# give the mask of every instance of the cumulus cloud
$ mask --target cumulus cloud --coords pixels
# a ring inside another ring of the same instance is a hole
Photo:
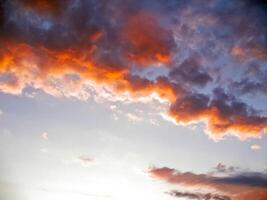
[[[238,0],[234,2],[227,0],[206,1],[202,3],[196,0],[182,1],[169,0],[165,1],[158,0],[130,1],[97,1],[93,0],[83,1],[65,0],[61,1],[39,0],[21,0],[7,1],[1,0],[0,5],[0,86],[0,91],[13,94],[20,94],[28,87],[40,89],[49,94],[59,97],[75,97],[85,101],[96,93],[113,100],[126,94],[134,98],[151,96],[155,94],[160,98],[168,101],[170,106],[167,114],[179,124],[189,124],[197,122],[204,122],[207,126],[207,131],[213,138],[218,139],[232,133],[242,139],[250,137],[260,137],[267,128],[267,122],[266,111],[251,105],[243,95],[259,92],[266,96],[266,64],[267,54],[265,37],[267,32],[265,25],[266,14],[260,2]],[[252,73],[256,68],[251,66],[256,66],[261,73]],[[154,76],[146,74],[148,68]]]
[[[267,195],[267,174],[258,172],[241,172],[226,176],[214,176],[206,174],[196,174],[192,172],[181,172],[170,168],[164,167],[162,168],[154,168],[150,169],[149,173],[154,177],[175,185],[177,185],[178,189],[170,193],[174,196],[179,197],[185,197],[193,199],[232,199],[237,200],[250,199],[261,200],[266,199]],[[179,190],[179,187],[184,189],[184,191]]]

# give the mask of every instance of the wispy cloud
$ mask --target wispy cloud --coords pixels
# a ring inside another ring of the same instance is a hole
[[[94,164],[94,159],[91,158],[87,156],[82,156],[78,157],[78,159],[79,163],[80,162],[82,166],[86,167],[92,164],[93,162]]]
[[[95,164],[96,163],[94,159],[90,157],[85,155],[80,155],[82,156],[79,156],[75,158],[69,159],[64,161],[64,163],[69,164],[78,164],[83,167],[89,167]]]

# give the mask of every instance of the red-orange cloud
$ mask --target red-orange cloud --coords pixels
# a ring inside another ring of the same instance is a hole
[[[84,94],[89,83],[93,85],[106,87],[116,95],[127,93],[133,97],[142,97],[156,94],[161,98],[167,100],[170,106],[168,113],[177,123],[188,124],[201,121],[207,124],[207,128],[211,136],[216,139],[231,133],[242,139],[250,137],[260,137],[267,128],[267,118],[263,110],[258,110],[244,101],[242,97],[232,94],[227,84],[229,74],[234,74],[236,62],[233,58],[241,57],[242,67],[237,68],[247,75],[248,65],[246,57],[248,51],[241,48],[233,41],[238,36],[247,39],[255,33],[264,31],[255,26],[254,32],[246,31],[246,23],[242,23],[242,32],[238,33],[239,21],[246,22],[247,17],[238,6],[248,6],[236,3],[232,9],[237,11],[237,20],[225,25],[221,20],[228,16],[223,12],[216,14],[214,5],[190,4],[170,6],[157,1],[146,0],[142,2],[127,1],[124,5],[119,1],[112,2],[106,1],[82,1],[74,3],[67,0],[63,1],[37,0],[39,1],[23,0],[11,2],[7,1],[0,4],[0,90],[7,93],[19,94],[29,86],[39,89],[56,96],[74,96]],[[247,47],[256,52],[252,56],[254,60],[266,58],[256,49],[264,49],[259,43],[261,37],[240,47]],[[225,28],[233,28],[231,35],[227,31],[219,33],[215,31],[221,26]],[[260,77],[258,83],[251,88],[259,88],[267,79]],[[247,81],[234,84],[237,88],[252,82]],[[219,67],[226,65],[220,55],[224,56],[230,67]],[[153,71],[152,75],[146,72],[150,69]],[[209,23],[203,24],[207,19]],[[259,71],[264,70],[259,67]]]
[[[165,29],[161,27],[157,18],[151,13],[139,13],[133,16],[130,16],[127,22],[124,26],[122,30],[122,40],[125,46],[126,50],[126,55],[129,59],[134,61],[143,65],[153,64],[158,62],[165,63],[169,63],[171,60],[171,51],[174,46],[173,39],[170,31]]]
[[[48,13],[53,15],[57,15],[61,13],[65,2],[67,1],[64,0],[18,0],[18,2],[22,4],[25,8],[30,9],[36,12],[43,13],[41,14],[46,14]]]

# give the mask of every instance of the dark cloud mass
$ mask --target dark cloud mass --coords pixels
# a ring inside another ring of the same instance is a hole
[[[236,81],[232,83],[232,86],[234,90],[235,91],[239,94],[245,95],[243,94],[250,95],[256,95],[261,94],[266,95],[267,93],[267,70],[261,70],[259,67],[255,73],[254,77],[250,77],[250,74],[245,74],[244,76],[240,81]],[[255,66],[251,66],[254,68],[255,68]]]
[[[93,0],[16,0],[12,1],[0,0],[0,91],[20,95],[26,87],[32,87],[56,96],[73,96],[80,97],[75,91],[86,93],[86,85],[91,84],[104,86],[112,89],[114,94],[119,95],[127,92],[134,97],[139,96],[147,96],[154,93],[170,102],[170,108],[168,114],[179,123],[187,124],[200,121],[205,122],[209,133],[215,139],[220,138],[229,133],[233,133],[241,139],[249,137],[258,137],[267,130],[267,119],[265,111],[259,109],[247,100],[247,94],[259,93],[266,97],[266,61],[267,57],[266,28],[266,1],[254,1],[206,0],[202,2],[195,0],[146,0],[142,1],[132,0],[121,1]],[[152,78],[142,76],[147,68],[151,68],[156,71],[160,69],[167,71]],[[73,81],[67,77],[78,77]],[[257,71],[261,73],[251,73]]]
[[[190,59],[190,58],[186,60],[178,67],[174,68],[170,71],[170,72],[169,76],[174,80],[181,81],[181,83],[187,83],[190,85],[197,85],[202,86],[206,85],[209,81],[212,81],[212,77],[206,72],[202,69],[201,68],[200,63],[194,58]]]

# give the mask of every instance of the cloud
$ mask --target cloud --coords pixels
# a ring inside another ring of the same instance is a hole
[[[254,144],[250,146],[251,150],[256,151],[257,151],[261,149],[261,146],[256,144]]]
[[[47,153],[48,152],[47,148],[42,148],[39,150],[43,153]]]
[[[129,17],[128,21],[125,25],[122,30],[122,37],[124,44],[123,45],[127,53],[127,57],[135,62],[139,63],[143,65],[152,64],[158,62],[167,63],[171,61],[171,50],[175,47],[171,31],[169,31],[163,27],[161,27],[159,23],[157,18],[154,13],[146,13],[141,12],[137,14]],[[135,28],[138,27],[138,29]]]
[[[63,11],[61,10],[64,9],[64,5],[66,2],[65,0],[61,1],[55,0],[56,1],[46,0],[19,0],[18,4],[19,3],[24,7],[27,9],[30,9],[37,12],[44,14],[49,14],[56,15]]]
[[[62,160],[64,164],[71,165],[75,164],[75,165],[79,164],[78,165],[86,168],[91,166],[95,164],[96,164],[95,160],[87,155],[81,155],[79,156],[74,158]]]
[[[202,69],[200,63],[193,56],[193,58],[185,60],[180,66],[173,68],[170,72],[170,77],[175,81],[176,81],[180,82],[184,84],[187,83],[190,85],[205,86],[208,82],[212,81],[212,77],[206,72]]]
[[[266,127],[267,123],[267,117],[261,115],[255,110],[251,107],[245,103],[238,100],[233,96],[226,93],[222,88],[216,88],[213,92],[213,99],[206,95],[196,93],[192,93],[187,95],[182,98],[176,100],[176,102],[171,105],[170,110],[170,115],[174,117],[178,121],[184,123],[190,123],[194,121],[201,120],[206,120],[209,131],[211,131],[211,136],[218,139],[225,135],[225,133],[230,132],[234,133],[242,139],[249,137],[257,137],[259,133],[263,131]]]
[[[41,136],[42,139],[44,140],[48,140],[48,133],[47,132],[43,132]]]
[[[143,118],[131,113],[127,113],[126,118],[127,116],[128,120],[134,123],[138,122],[143,121]]]
[[[267,70],[262,69],[256,65],[251,65],[247,72],[246,72],[244,77],[239,81],[233,82],[232,86],[237,93],[244,95],[250,95],[261,94],[266,95],[267,93],[267,88],[266,90],[267,82]],[[251,73],[255,73],[253,78],[251,77]],[[256,71],[251,71],[254,69]]]
[[[242,139],[250,137],[260,137],[265,131],[267,127],[266,111],[254,104],[253,105],[242,95],[260,92],[266,96],[265,88],[266,78],[263,64],[267,58],[264,36],[267,32],[264,22],[267,13],[261,8],[262,4],[238,0],[234,4],[227,0],[209,1],[201,4],[195,0],[185,1],[179,1],[169,0],[165,2],[159,0],[129,1],[79,1],[65,0],[61,1],[39,0],[16,0],[14,1],[0,1],[0,74],[0,91],[7,93],[19,95],[28,87],[43,91],[57,97],[74,97],[82,100],[86,100],[95,95],[101,95],[105,98],[116,100],[127,94],[133,99],[156,96],[168,102],[169,106],[168,115],[174,119],[177,123],[186,125],[197,122],[204,122],[207,126],[207,131],[212,138],[219,139],[230,133]],[[253,62],[262,74],[249,73]],[[153,76],[146,73],[149,68]]]
[[[171,194],[178,197],[184,196],[185,197],[199,199],[205,199],[205,195],[209,195],[209,199],[215,198],[220,199],[232,199],[236,200],[249,199],[261,200],[266,199],[267,195],[267,173],[251,172],[243,172],[230,175],[226,176],[213,176],[206,174],[197,174],[190,172],[181,172],[170,168],[165,167],[161,168],[154,168],[150,169],[149,173],[154,177],[183,188],[192,192],[179,192],[179,190],[175,191]],[[203,192],[199,193],[199,191],[207,191]]]
[[[73,162],[77,162],[81,164],[81,166],[86,167],[87,167],[93,164],[94,163],[94,159],[91,158],[87,156],[80,156]]]
[[[220,163],[217,164],[215,168],[216,171],[214,173],[230,174],[236,173],[236,171],[240,168],[232,166],[227,166],[224,164],[220,162]]]
[[[175,197],[180,198],[194,199],[199,200],[231,200],[231,198],[227,196],[223,195],[214,194],[208,193],[202,193],[194,192],[196,193],[190,192],[183,192],[175,191],[175,190],[169,193],[169,194]]]

